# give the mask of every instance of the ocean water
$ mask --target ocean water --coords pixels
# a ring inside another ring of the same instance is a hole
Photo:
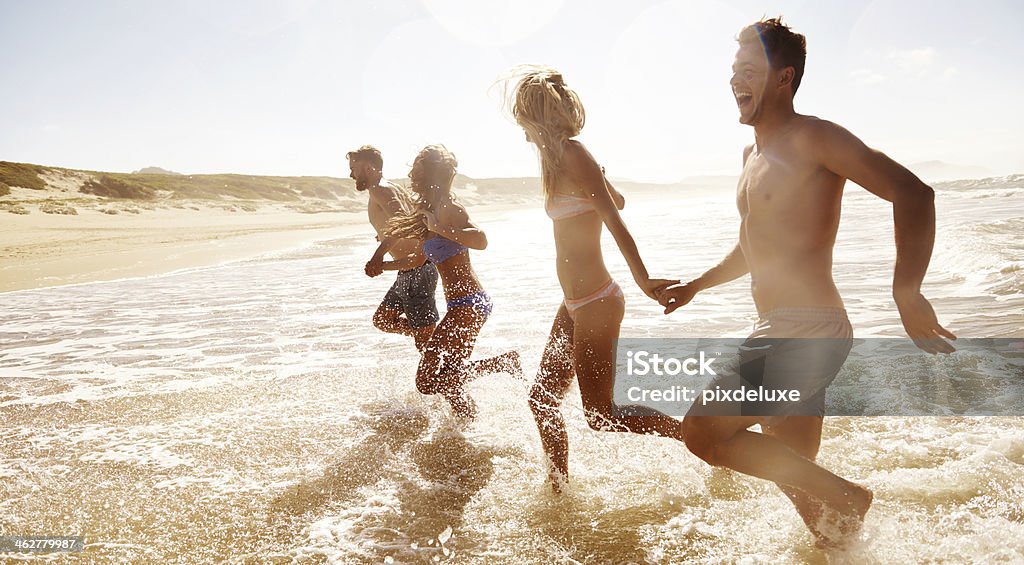
[[[85,551],[34,558],[87,562],[386,563],[790,563],[1024,562],[1024,417],[831,417],[826,420],[820,463],[875,490],[875,501],[860,537],[847,551],[819,551],[789,502],[769,483],[705,465],[674,440],[589,431],[575,386],[563,408],[570,434],[572,486],[561,498],[548,493],[539,439],[526,402],[529,383],[501,374],[479,379],[468,388],[479,404],[479,420],[465,428],[453,423],[442,400],[417,394],[413,378],[417,357],[408,339],[376,332],[369,319],[393,278],[365,278],[361,268],[375,245],[368,226],[365,236],[325,241],[288,253],[160,276],[2,294],[0,333],[0,535],[83,535]],[[945,325],[962,337],[1024,337],[1024,189],[1015,186],[980,189],[953,186],[938,192],[938,238],[924,289]],[[491,240],[489,249],[473,254],[475,268],[497,305],[477,344],[477,357],[518,349],[531,379],[560,299],[548,220],[538,208],[470,211]],[[716,263],[734,245],[739,223],[730,192],[712,189],[628,197],[625,218],[653,275],[688,278]],[[836,279],[858,337],[899,336],[902,331],[889,289],[895,255],[890,206],[852,185],[848,187],[835,258]],[[624,337],[744,336],[756,318],[745,279],[708,292],[668,318],[631,283],[627,268],[606,234],[607,262],[627,295]]]

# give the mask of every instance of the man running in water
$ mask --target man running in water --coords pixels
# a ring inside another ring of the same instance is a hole
[[[373,317],[373,323],[379,330],[413,337],[417,349],[422,349],[432,334],[439,317],[435,301],[435,293],[438,275],[435,267],[418,252],[419,242],[411,240],[399,240],[390,251],[393,261],[372,260],[366,264],[365,271],[368,276],[376,276],[387,270],[397,270],[398,274],[395,282],[387,293]],[[369,194],[368,209],[369,221],[376,231],[378,242],[388,220],[398,214],[408,213],[412,210],[411,199],[404,190],[382,178],[383,159],[379,150],[369,145],[365,145],[346,154],[350,168],[350,176],[356,181],[356,189]]]
[[[814,463],[821,437],[825,391],[844,362],[852,344],[852,330],[832,276],[832,252],[839,223],[842,193],[847,178],[893,204],[897,257],[892,294],[907,333],[920,348],[930,353],[954,351],[943,338],[956,338],[939,324],[931,305],[921,293],[921,284],[930,260],[935,232],[934,191],[901,165],[865,144],[838,124],[794,112],[793,98],[802,79],[806,54],[805,38],[775,18],[757,22],[741,30],[730,82],[742,123],[754,127],[754,144],[745,148],[736,201],[741,217],[739,242],[723,261],[694,280],[658,293],[666,314],[690,302],[697,293],[751,273],[751,292],[760,316],[752,336],[741,348],[741,374],[717,379],[708,386],[736,387],[741,384],[800,390],[800,399],[771,414],[737,402],[694,403],[681,426],[688,449],[706,462],[774,482],[787,494],[820,545],[836,545],[858,529],[873,499],[870,490],[836,475]],[[747,430],[759,423],[763,434]]]

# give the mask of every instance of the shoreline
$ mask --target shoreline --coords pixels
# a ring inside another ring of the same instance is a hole
[[[23,215],[0,213],[0,294],[54,287],[161,275],[183,270],[218,265],[298,248],[320,241],[350,236],[364,231],[369,238],[373,232],[366,219],[365,210],[353,211],[338,210],[304,213],[273,204],[263,204],[255,211],[229,211],[220,206],[198,205],[186,209],[157,207],[134,214],[107,215],[98,209],[78,205],[78,215],[47,214],[39,212]],[[504,212],[520,208],[520,205],[493,204],[474,207],[479,218],[491,218]]]

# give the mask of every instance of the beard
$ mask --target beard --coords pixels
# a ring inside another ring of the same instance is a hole
[[[355,186],[357,191],[363,191],[367,190],[372,187],[372,183],[368,179],[362,178],[356,178],[355,181]]]

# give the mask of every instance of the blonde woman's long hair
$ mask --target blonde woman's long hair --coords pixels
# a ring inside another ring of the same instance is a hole
[[[427,146],[417,154],[413,164],[414,169],[419,165],[429,167],[427,175],[429,179],[428,191],[432,193],[439,190],[451,195],[451,190],[458,164],[456,157],[443,144],[433,144]],[[396,237],[402,239],[412,239],[421,240],[425,239],[429,231],[421,211],[432,211],[425,192],[421,192],[416,196],[410,213],[393,216],[385,225],[384,232],[385,237]]]
[[[559,170],[566,141],[578,135],[585,124],[585,111],[577,93],[567,86],[561,74],[553,68],[540,66],[520,66],[511,70],[506,79],[506,106],[511,115],[538,146],[541,160],[542,182],[545,194],[549,196],[553,193],[555,181]],[[515,87],[508,94],[507,85],[516,80]]]

